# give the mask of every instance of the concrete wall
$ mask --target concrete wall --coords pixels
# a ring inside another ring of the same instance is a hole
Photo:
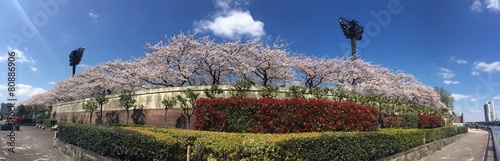
[[[200,93],[200,98],[206,98],[203,90],[211,87],[209,86],[191,86],[187,87],[181,87],[163,88],[139,91],[135,91],[136,105],[142,105],[144,110],[136,110],[130,109],[129,113],[131,117],[133,114],[140,115],[144,114],[142,124],[158,126],[164,126],[164,120],[165,112],[164,107],[161,102],[164,99],[177,96],[178,95],[184,95],[182,92],[188,88]],[[74,101],[56,104],[53,107],[51,118],[57,119],[59,122],[64,118],[70,122],[74,114],[77,120],[83,120],[83,122],[89,122],[90,117],[90,113],[83,110],[82,103],[86,102],[90,99],[83,99]],[[126,124],[126,114],[125,109],[119,107],[119,94],[107,95],[109,102],[103,105],[103,122],[106,123],[107,116],[117,117],[120,124]],[[167,126],[174,127],[184,126],[177,123],[183,119],[186,119],[181,116],[182,111],[178,103],[174,108],[168,110],[167,121]],[[218,87],[224,92],[215,96],[226,98],[231,97],[230,90],[233,86],[223,85]],[[247,96],[250,97],[259,97],[260,87],[252,87]],[[280,88],[278,97],[283,98],[288,90],[284,88]],[[97,113],[100,109],[97,109],[92,116],[92,124],[95,124],[97,117]],[[133,119],[129,117],[129,124],[134,124]],[[195,119],[195,115],[191,119],[192,124]]]

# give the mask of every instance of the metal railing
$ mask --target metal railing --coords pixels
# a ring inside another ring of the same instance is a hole
[[[495,158],[496,160],[499,156],[500,158],[500,146],[499,142],[498,137],[497,129],[500,129],[499,127],[494,127],[496,128],[489,128],[492,139],[492,143],[495,150]],[[487,146],[488,148],[488,145]],[[486,159],[486,156],[485,157]]]

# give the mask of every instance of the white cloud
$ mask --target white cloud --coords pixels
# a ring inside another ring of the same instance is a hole
[[[16,84],[16,88],[15,92],[16,96],[20,96],[21,97],[25,96],[30,97],[36,94],[44,93],[48,91],[42,88],[35,88],[30,85],[22,84]]]
[[[36,71],[38,70],[36,67],[30,66],[30,69],[35,72]]]
[[[10,52],[14,52],[15,54],[15,61],[21,63],[26,63],[24,62],[31,63],[36,63],[36,61],[31,57],[27,57],[24,52],[29,50],[26,48],[22,51],[18,49],[14,49],[9,46],[7,46],[8,51]],[[0,56],[0,62],[4,61],[8,61],[7,60],[9,56],[6,52],[3,56]]]
[[[94,23],[96,25],[100,24],[100,22],[101,22],[99,17],[101,16],[92,10],[90,10],[88,14],[91,19]]]
[[[265,33],[263,28],[264,24],[260,21],[255,21],[248,11],[244,12],[238,11],[231,11],[228,15],[222,16],[216,18],[212,21],[202,21],[198,23],[196,30],[203,31],[209,30],[215,34],[215,35],[233,39],[241,36],[248,35],[252,37],[260,37],[266,34]]]
[[[48,84],[55,85],[57,83],[55,82],[52,81],[48,82]]]
[[[471,98],[470,101],[473,102],[477,102],[479,100],[476,98]]]
[[[454,56],[450,58],[450,60],[458,64],[467,64],[468,62],[466,60],[462,59],[455,58]]]
[[[451,95],[454,99],[455,101],[459,101],[460,100],[469,98],[470,96],[467,95],[457,94],[452,93]]]
[[[448,85],[451,84],[459,84],[460,82],[459,81],[445,80],[444,79],[444,83]]]
[[[259,37],[265,35],[264,27],[264,23],[260,21],[254,19],[248,10],[244,11],[238,8],[243,5],[248,5],[248,1],[242,0],[216,0],[215,5],[218,10],[215,15],[211,20],[202,20],[194,23],[195,27],[195,31],[201,32],[206,31],[211,31],[215,35],[228,38],[233,39],[243,36],[249,36],[254,38]]]
[[[471,10],[474,12],[482,12],[482,4],[480,0],[474,0],[473,5],[472,3]]]
[[[471,75],[478,76],[476,75],[481,75],[479,74],[481,73],[475,71],[471,72]]]
[[[443,79],[447,79],[451,78],[455,76],[455,73],[452,71],[446,68],[440,68],[438,74],[439,75],[443,77]]]
[[[486,8],[492,12],[500,12],[500,0],[486,0],[485,2]]]
[[[100,16],[97,14],[92,10],[90,10],[88,14],[91,18],[95,20],[96,19]]]
[[[487,7],[485,8],[489,10],[488,11],[497,13],[500,12],[500,0],[484,0],[484,3],[481,2],[481,0],[474,0],[470,8],[472,12],[482,12],[484,7]]]
[[[500,95],[496,95],[498,96],[494,96],[493,99],[496,100],[500,100]]]
[[[498,71],[500,71],[500,61],[497,61],[489,64],[484,62],[475,63],[475,66],[472,68],[475,69],[486,72],[491,73]]]

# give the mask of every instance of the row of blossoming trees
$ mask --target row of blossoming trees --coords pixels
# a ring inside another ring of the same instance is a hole
[[[167,87],[232,84],[239,80],[247,80],[257,86],[300,86],[304,88],[327,87],[354,93],[369,94],[379,97],[395,98],[407,102],[436,109],[446,109],[447,107],[440,101],[440,97],[432,87],[426,86],[417,81],[413,76],[399,71],[395,71],[361,60],[352,61],[346,58],[333,58],[309,56],[290,52],[285,44],[278,40],[270,45],[260,40],[217,42],[207,36],[198,38],[195,34],[181,34],[168,38],[168,41],[145,45],[149,52],[142,58],[135,58],[127,61],[115,60],[85,68],[81,73],[56,83],[52,89],[46,93],[35,95],[20,104],[27,105],[48,105],[92,97],[106,90],[116,93],[120,93],[124,90],[140,90]]]

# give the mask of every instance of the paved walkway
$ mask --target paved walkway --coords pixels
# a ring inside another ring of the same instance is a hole
[[[486,145],[488,140],[488,131],[483,130],[469,129],[469,133],[463,138],[445,147],[440,150],[421,159],[420,161],[452,160],[453,161],[484,161],[485,152],[487,149]],[[492,147],[489,147],[488,150],[491,150],[487,153],[489,154],[487,160],[490,161],[494,161]]]
[[[11,148],[6,142],[11,138],[7,136],[11,131],[0,131],[0,161],[73,161],[75,160],[61,152],[53,148],[53,143],[54,131],[51,132],[50,129],[44,129],[46,130],[39,129],[34,126],[21,126],[19,131],[15,131],[16,146],[14,150],[16,153],[9,152],[8,149]],[[4,125],[4,122],[0,120],[0,125]]]

